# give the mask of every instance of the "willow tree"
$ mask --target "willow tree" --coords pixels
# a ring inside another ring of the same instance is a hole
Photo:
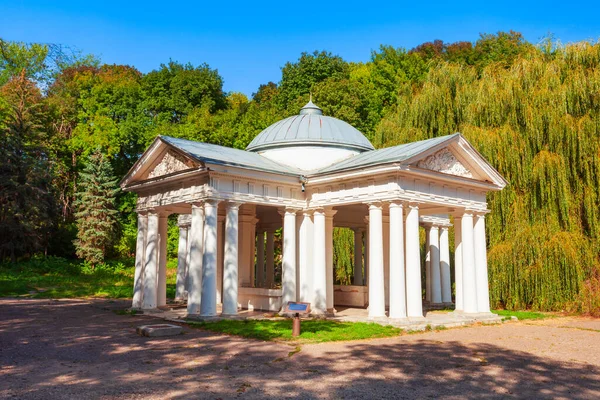
[[[491,212],[487,225],[490,278],[490,293],[493,306],[498,307],[558,310],[569,308],[593,311],[589,296],[599,297],[598,289],[600,216],[600,51],[600,45],[583,42],[547,51],[541,48],[532,49],[509,66],[492,63],[480,71],[465,65],[442,63],[431,69],[422,85],[418,87],[401,87],[397,110],[382,120],[378,127],[377,145],[384,146],[425,139],[461,131],[511,184],[501,192],[489,194],[488,201]]]

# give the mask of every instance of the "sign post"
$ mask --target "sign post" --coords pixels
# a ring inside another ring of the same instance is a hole
[[[310,303],[296,302],[288,302],[286,307],[285,312],[293,314],[292,336],[295,337],[299,336],[301,332],[300,319],[300,314],[307,316],[310,312]]]

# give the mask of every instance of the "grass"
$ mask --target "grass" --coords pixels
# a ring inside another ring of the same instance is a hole
[[[78,298],[93,297],[116,298],[130,298],[132,293],[133,278],[134,274],[133,259],[113,261],[91,268],[84,263],[53,257],[46,258],[35,258],[30,261],[12,264],[8,263],[0,264],[0,297],[15,296],[38,298]],[[175,283],[176,269],[167,268],[167,296],[173,297],[175,292]]]
[[[390,326],[384,326],[373,323],[351,322],[341,322],[322,320],[303,320],[301,324],[301,335],[296,338],[292,337],[292,319],[282,319],[280,320],[224,320],[213,322],[197,322],[189,321],[191,326],[215,332],[269,341],[296,341],[304,343],[316,343],[377,338],[398,336],[402,333],[401,329]]]
[[[506,317],[516,316],[520,320],[539,320],[552,317],[551,315],[545,313],[529,311],[522,311],[500,310],[492,310],[492,312],[499,315],[499,316]]]

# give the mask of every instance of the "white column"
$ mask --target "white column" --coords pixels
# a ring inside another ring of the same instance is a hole
[[[312,235],[313,231],[312,211],[304,211],[301,219],[299,233],[299,245],[298,249],[299,271],[299,280],[298,284],[299,290],[299,300],[303,302],[312,302],[314,297],[313,286],[313,239]]]
[[[216,308],[217,292],[216,294],[217,281],[216,277],[217,271],[217,214],[218,201],[212,200],[207,200],[204,205],[205,211],[204,240],[202,264],[202,287],[200,311],[200,315],[206,317],[211,316],[215,316],[217,312]]]
[[[327,310],[330,314],[334,312],[334,279],[333,256],[333,217],[338,212],[331,209],[325,209],[325,240],[326,262],[326,302]]]
[[[133,295],[132,308],[137,309],[142,309],[144,269],[144,261],[148,223],[148,217],[146,213],[138,212],[138,219],[136,247],[135,269]]]
[[[355,228],[354,231],[354,277],[353,281],[354,285],[363,285],[363,228]]]
[[[266,264],[266,288],[273,288],[274,286],[274,233],[272,230],[268,230],[267,233]]]
[[[159,218],[159,223],[158,230],[159,234],[158,269],[157,292],[157,306],[162,306],[166,305],[166,273],[167,251],[168,227],[168,216],[162,213]]]
[[[441,227],[440,238],[440,264],[441,280],[442,302],[448,304],[452,303],[451,284],[450,261],[448,227]]]
[[[186,250],[186,258],[185,265],[186,263],[185,276],[185,282],[184,297],[187,301],[189,290],[189,272],[190,258],[191,236],[191,214],[190,217],[190,223],[188,226],[188,233],[186,245],[187,245]]]
[[[200,312],[202,281],[202,271],[204,236],[204,203],[192,204],[191,219],[191,223],[188,242],[190,242],[188,274],[188,292],[187,313],[191,315],[198,315]]]
[[[478,309],[477,304],[476,281],[475,270],[475,257],[473,223],[473,214],[469,211],[465,211],[462,217],[462,232],[461,230],[462,238],[461,242],[462,252],[463,304],[463,311],[466,313],[477,313]]]
[[[368,314],[370,318],[376,318],[385,317],[385,299],[384,270],[383,247],[383,226],[382,205],[379,203],[369,205],[369,240],[370,244],[369,249],[369,286],[368,290],[369,296],[369,312]]]
[[[320,209],[314,211],[313,218],[313,258],[313,289],[314,297],[312,304],[313,313],[325,313],[327,309],[327,258],[325,240],[326,242],[326,220],[324,210]]]
[[[256,254],[257,282],[256,286],[262,289],[265,285],[265,232],[262,230],[258,230],[256,237]]]
[[[406,275],[407,311],[408,318],[423,318],[422,303],[421,270],[419,235],[419,210],[417,204],[409,204],[406,220],[406,235],[405,239],[406,247]]]
[[[366,217],[365,220],[367,227],[364,233],[364,255],[363,259],[364,265],[363,285],[368,286],[369,284],[370,268],[369,266],[370,254],[369,250],[370,242],[368,224],[368,217]]]
[[[390,298],[389,303],[389,317],[394,319],[407,318],[406,307],[406,292],[405,269],[404,238],[403,207],[402,203],[398,202],[392,202],[389,206],[389,214],[390,242],[389,251],[390,249],[389,294]]]
[[[382,226],[383,248],[384,272],[384,299],[386,310],[389,306],[389,271],[390,263],[389,265],[390,247],[390,236],[389,215],[383,215],[382,220]]]
[[[159,241],[159,235],[158,231],[159,225],[159,215],[156,213],[149,213],[147,219],[148,217],[147,237],[144,261],[145,261],[144,272],[143,291],[143,309],[153,309],[157,307],[157,283],[158,263]]]
[[[455,311],[463,311],[463,285],[462,262],[462,246],[461,244],[462,240],[461,236],[462,226],[462,216],[455,216],[454,221],[454,230],[455,252]]]
[[[188,225],[180,225],[179,228],[178,255],[178,260],[176,282],[176,289],[175,300],[180,301],[184,300],[185,296],[186,265],[187,257],[187,251],[188,247],[187,245],[188,229]]]
[[[222,305],[223,299],[223,279],[224,263],[225,223],[226,215],[219,215],[217,211],[217,276],[216,300],[217,304],[221,303]],[[238,261],[239,259],[239,242],[238,244]]]
[[[486,242],[485,223],[485,214],[478,214],[475,216],[474,233],[475,261],[475,268],[477,295],[477,311],[481,313],[490,313],[489,291]]]
[[[430,256],[431,290],[432,288],[431,301],[434,304],[439,304],[442,302],[441,287],[440,257],[439,236],[439,228],[436,226],[431,226],[429,237],[430,251],[431,255]]]
[[[431,280],[431,262],[430,239],[430,232],[431,226],[424,226],[425,232],[425,276],[426,274],[425,281],[425,300],[431,304],[431,295],[432,291]]]
[[[238,214],[240,205],[235,203],[228,203],[225,226],[224,264],[223,289],[223,303],[222,314],[229,315],[233,315],[237,314],[238,304],[238,229]]]
[[[296,210],[292,209],[286,209],[284,213],[283,224],[283,238],[282,261],[282,309],[286,306],[288,302],[296,301]]]

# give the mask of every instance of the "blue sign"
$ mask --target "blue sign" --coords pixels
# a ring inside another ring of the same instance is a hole
[[[293,312],[307,312],[309,305],[310,304],[304,303],[297,303],[289,302],[288,305],[288,311]]]

